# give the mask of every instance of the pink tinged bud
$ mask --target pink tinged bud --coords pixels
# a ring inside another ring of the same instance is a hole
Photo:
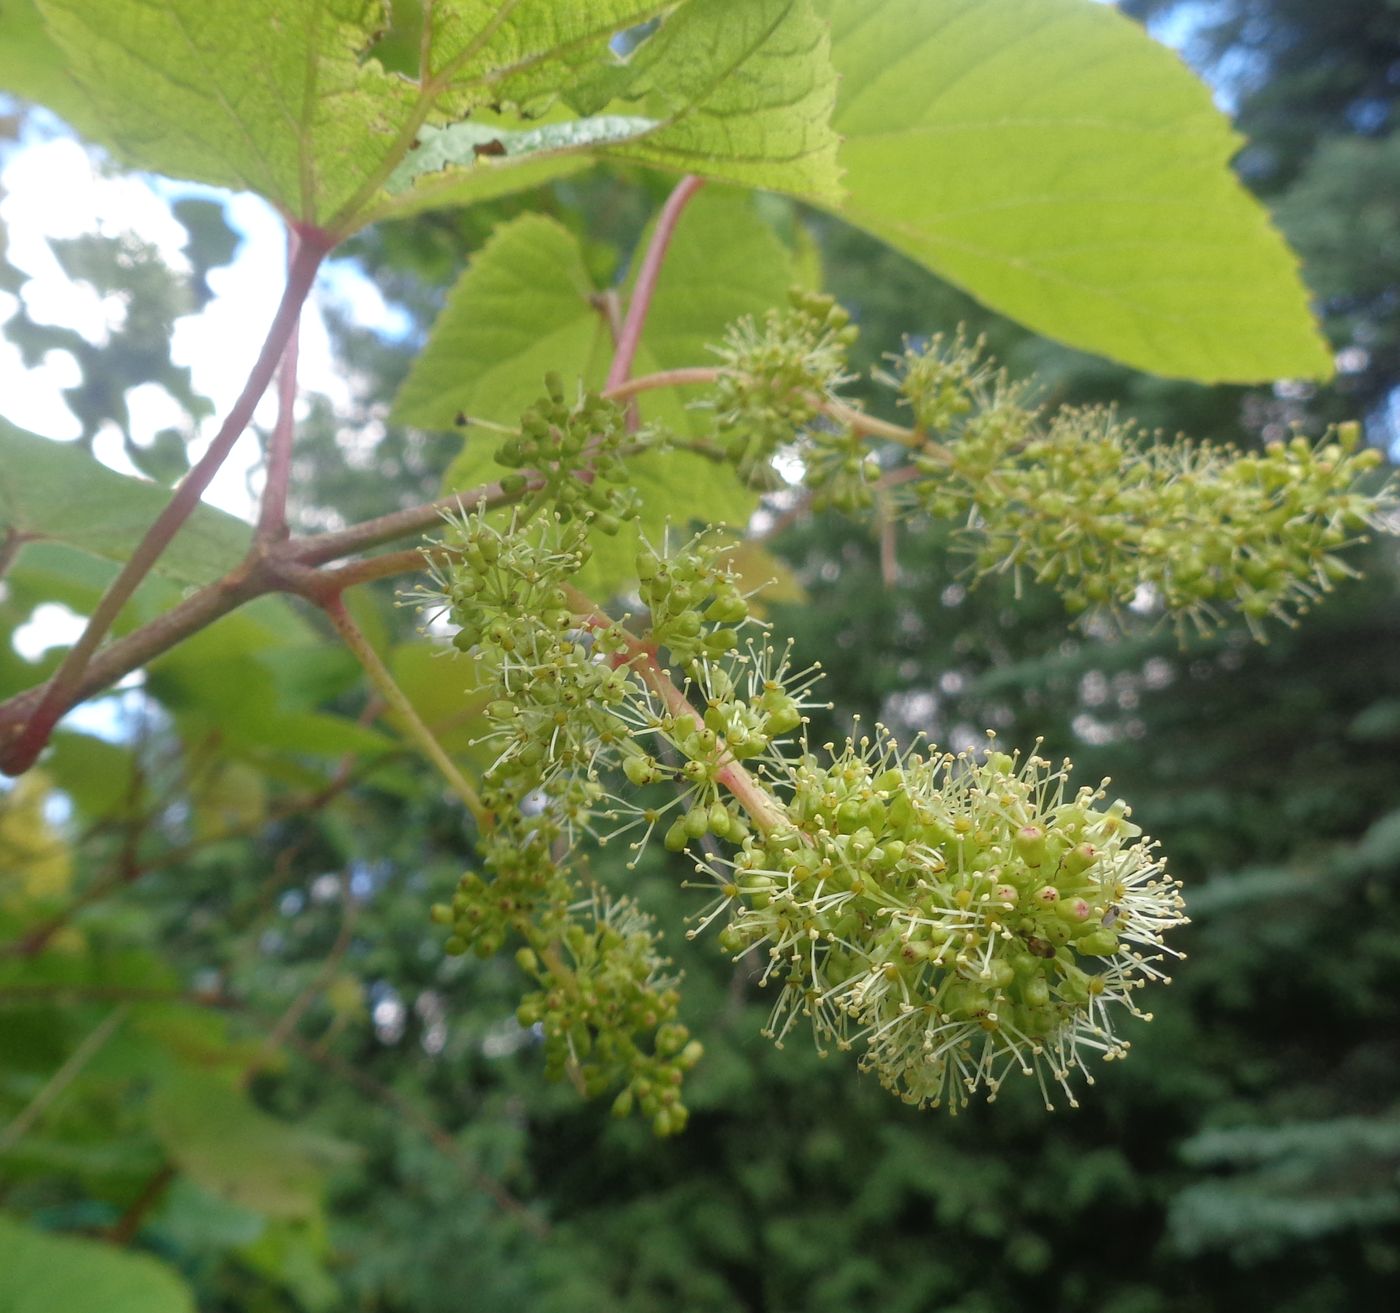
[[[1072,876],[1081,874],[1096,862],[1098,858],[1098,851],[1092,844],[1082,843],[1067,853],[1062,860],[1062,870],[1067,874]]]
[[[1034,825],[1026,825],[1018,831],[1013,842],[1018,855],[1027,866],[1034,868],[1040,866],[1044,860],[1046,849],[1046,833],[1041,827]]]
[[[1093,912],[1092,905],[1082,898],[1077,897],[1062,900],[1056,908],[1058,915],[1068,922],[1075,924],[1081,924],[1089,920]]]

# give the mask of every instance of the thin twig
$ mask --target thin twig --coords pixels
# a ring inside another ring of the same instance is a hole
[[[112,1037],[129,1012],[129,1004],[121,1003],[85,1038],[38,1092],[30,1102],[0,1133],[0,1155],[14,1148],[26,1134],[81,1073],[83,1069]]]
[[[606,381],[606,388],[612,388],[626,381],[630,375],[667,251],[681,215],[689,201],[704,186],[704,180],[695,175],[685,175],[671,192],[661,211],[638,273]]]
[[[278,376],[278,412],[268,449],[266,479],[262,494],[255,540],[262,545],[284,539],[288,533],[286,513],[289,489],[295,422],[300,320],[299,316],[293,323],[283,351]],[[287,232],[289,273],[295,262],[300,238],[295,228],[289,227]]]
[[[408,735],[438,770],[464,803],[482,830],[491,824],[491,815],[476,792],[448,756],[348,612],[339,594],[333,594],[321,600],[321,605],[342,639],[359,661],[385,703],[399,716]]]
[[[343,958],[352,941],[357,910],[348,875],[343,873],[341,878],[342,908],[341,923],[335,940],[315,976],[294,998],[266,1035],[262,1052],[263,1061],[293,1033],[298,1022],[307,1009],[331,984]]]
[[[129,1244],[139,1232],[142,1223],[151,1210],[163,1197],[176,1178],[178,1170],[174,1164],[167,1162],[157,1169],[148,1179],[133,1202],[129,1205],[120,1218],[106,1233],[107,1239],[114,1244],[124,1246]]]
[[[522,492],[508,493],[496,482],[449,495],[338,530],[290,541],[288,556],[301,566],[318,566],[438,525],[445,515],[466,508],[483,507],[488,510],[515,502],[527,492],[538,489],[540,482],[532,479]]]
[[[677,386],[710,384],[717,380],[724,371],[716,367],[701,366],[670,369],[618,382],[604,388],[602,395],[610,400],[624,400],[648,391]]]

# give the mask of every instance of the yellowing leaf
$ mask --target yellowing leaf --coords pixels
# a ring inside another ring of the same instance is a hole
[[[70,888],[72,873],[71,847],[45,816],[45,806],[52,795],[51,781],[43,771],[31,771],[14,782],[8,790],[0,793],[0,900],[22,904],[56,898]]]

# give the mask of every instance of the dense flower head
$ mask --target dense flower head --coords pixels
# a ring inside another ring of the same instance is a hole
[[[683,1130],[688,1114],[680,1096],[684,1074],[698,1062],[703,1048],[677,1019],[679,981],[660,952],[654,921],[631,902],[595,891],[571,910],[571,920],[544,956],[527,946],[516,953],[517,965],[541,986],[523,999],[516,1013],[520,1025],[540,1027],[545,1044],[546,1075],[572,1080],[585,1097],[594,1097],[619,1084],[623,1087],[613,1104],[616,1115],[624,1116],[636,1107],[662,1136]]]
[[[853,377],[847,371],[847,354],[858,333],[847,311],[827,295],[795,289],[787,311],[771,311],[760,321],[745,317],[732,326],[716,351],[724,367],[710,400],[704,403],[715,411],[721,448],[745,475],[757,474],[779,447],[795,442],[820,413],[822,403]]]
[[[902,753],[881,733],[820,759],[808,752],[788,769],[788,826],[751,838],[730,861],[701,863],[731,912],[719,940],[731,953],[766,952],[765,982],[781,987],[768,1027],[779,1042],[800,1023],[810,1024],[820,1048],[863,1046],[862,1064],[910,1103],[958,1106],[980,1088],[993,1097],[1008,1070],[1035,1075],[1048,1102],[1056,1085],[1074,1102],[1069,1079],[1089,1055],[1120,1056],[1128,1046],[1115,1034],[1116,1013],[1141,1014],[1132,996],[1148,980],[1164,977],[1162,932],[1184,920],[1178,885],[1167,877],[1122,803],[1106,804],[1102,788],[1067,792],[1067,763],[1057,769],[1038,756]]]
[[[587,519],[603,532],[615,534],[624,522],[636,518],[640,505],[639,493],[630,484],[623,450],[656,442],[656,434],[629,434],[625,408],[596,394],[587,392],[571,402],[558,375],[546,376],[546,394],[522,414],[519,431],[505,440],[495,452],[496,462],[514,471],[500,480],[503,491],[516,496],[531,491],[526,513],[547,506],[555,519],[566,523],[580,516]]]
[[[1121,614],[1123,607],[1151,605],[1206,632],[1237,613],[1260,639],[1268,619],[1289,623],[1353,571],[1337,554],[1382,522],[1393,500],[1385,488],[1366,489],[1362,478],[1382,462],[1379,452],[1362,448],[1358,426],[1344,426],[1317,443],[1299,436],[1252,453],[1206,442],[1160,441],[1142,433],[1105,408],[1065,408],[1048,415],[1029,402],[1026,388],[991,370],[975,344],[958,339],[905,354],[894,382],[935,444],[913,459],[924,478],[911,486],[913,500],[928,513],[961,526],[961,538],[978,574],[1009,572],[1055,586],[1072,612]]]

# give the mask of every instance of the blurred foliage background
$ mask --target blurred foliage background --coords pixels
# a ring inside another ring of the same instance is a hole
[[[757,1035],[770,1003],[724,958],[673,933],[670,948],[686,975],[686,1019],[708,1048],[688,1092],[690,1130],[668,1142],[542,1082],[536,1038],[512,1018],[520,981],[511,961],[445,960],[425,912],[471,858],[464,818],[367,705],[354,662],[280,601],[250,608],[155,664],[144,684],[107,699],[116,735],[66,730],[43,765],[0,799],[0,1310],[29,1233],[102,1240],[178,1272],[207,1311],[687,1310],[1176,1313],[1208,1309],[1308,1313],[1380,1304],[1400,1279],[1400,576],[1392,544],[1363,552],[1365,577],[1263,648],[1236,634],[1179,648],[1171,633],[1071,633],[1055,598],[968,584],[938,531],[914,520],[886,540],[847,521],[778,516],[770,547],[789,564],[802,600],[772,607],[773,624],[828,669],[832,734],[858,716],[961,747],[992,726],[1008,741],[1073,756],[1083,780],[1108,775],[1188,884],[1190,955],[1124,1064],[1107,1067],[1079,1110],[1047,1115],[1030,1088],[953,1118],[903,1109],[845,1062],[823,1062],[801,1042],[779,1052]],[[1140,376],[1032,337],[853,230],[774,201],[762,211],[783,237],[815,237],[829,286],[859,317],[866,367],[901,341],[965,324],[1051,401],[1107,401],[1151,427],[1252,443],[1358,416],[1377,445],[1400,442],[1400,7],[1395,0],[1131,0],[1122,7],[1184,44],[1250,139],[1237,164],[1300,251],[1339,364],[1329,387],[1207,388]],[[607,263],[631,248],[665,191],[655,178],[596,173],[517,200],[368,231],[350,252],[417,327],[400,340],[331,318],[354,399],[312,407],[295,474],[303,527],[361,518],[433,495],[462,438],[387,427],[383,414],[451,280],[497,221],[528,208],[553,213]],[[159,382],[196,420],[207,406],[169,357],[170,324],[208,296],[204,274],[229,259],[236,241],[216,202],[182,202],[192,274],[114,238],[55,244],[70,276],[127,299],[125,326],[104,350],[18,312],[4,330],[31,361],[65,348],[82,366],[69,400],[87,439],[111,422],[151,478],[177,479],[186,461],[178,429],[148,445],[131,441],[121,395],[133,380]],[[405,683],[459,750],[468,738],[453,681],[388,590],[360,598],[358,611]],[[45,600],[82,606],[104,582],[104,566],[57,551],[27,553],[0,601],[7,638]],[[681,867],[657,852],[633,875],[599,860],[598,878],[628,887],[673,927],[694,907]],[[0,682],[7,693],[43,671],[2,644]],[[0,245],[0,289],[24,287]]]

